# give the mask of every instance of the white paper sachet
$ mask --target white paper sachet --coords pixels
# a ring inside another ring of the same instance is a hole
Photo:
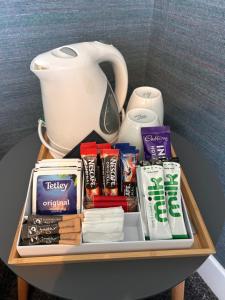
[[[84,212],[84,217],[86,218],[94,216],[95,217],[99,216],[100,217],[102,216],[103,218],[110,217],[115,217],[122,216],[124,215],[124,211],[122,207],[120,206],[118,207],[113,207],[101,208],[97,208],[85,209]]]
[[[155,240],[172,239],[172,236],[168,220],[164,186],[164,182],[163,167],[159,165],[152,165],[148,166],[141,167],[141,171],[143,187],[145,203],[145,207],[147,216],[148,225],[150,237],[151,240]]]
[[[123,232],[105,233],[94,233],[86,232],[88,233],[83,233],[83,241],[87,243],[103,243],[116,242],[123,241],[124,239],[124,234]]]
[[[123,222],[121,219],[118,223],[118,221],[112,222],[83,222],[82,228],[82,232],[84,233],[88,232],[103,233],[104,233],[123,232]]]
[[[116,217],[108,217],[104,219],[100,218],[102,217],[93,218],[87,217],[89,218],[85,218],[85,223],[91,224],[95,224],[101,222],[102,224],[111,222],[111,223],[115,222],[122,223],[124,222],[124,217],[120,216]]]
[[[85,211],[86,213],[90,213],[91,214],[96,213],[100,214],[101,213],[106,214],[108,213],[119,212],[123,211],[122,207],[120,206],[116,207],[114,207],[100,208],[86,209]]]
[[[168,211],[168,217],[173,239],[183,239],[188,238],[183,215],[181,199],[180,174],[180,164],[176,162],[163,162],[164,174],[164,181]]]
[[[114,207],[112,208],[102,208],[90,209],[84,210],[84,220],[82,224],[82,234],[84,242],[95,243],[100,242],[98,243],[111,242],[120,241],[124,239],[124,231],[123,233],[124,225],[124,212],[122,207]]]
[[[120,214],[114,214],[110,215],[96,214],[93,215],[89,214],[87,215],[86,213],[85,217],[86,221],[96,220],[100,221],[109,220],[109,218],[112,219],[119,218],[123,218],[124,220],[124,212],[122,215],[122,213]]]
[[[149,238],[149,232],[148,227],[147,216],[145,206],[145,199],[144,195],[142,179],[141,174],[141,168],[139,165],[136,170],[137,180],[138,191],[139,199],[139,204],[141,216],[145,238],[146,239],[148,240]]]
[[[82,160],[80,159],[44,159],[39,161],[35,164],[36,169],[37,168],[44,168],[49,167],[47,168],[62,167],[74,167],[81,168],[82,166]]]

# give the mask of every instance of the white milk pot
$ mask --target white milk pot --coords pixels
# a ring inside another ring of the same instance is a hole
[[[61,47],[39,55],[31,62],[30,69],[40,80],[45,122],[49,144],[43,139],[41,131],[42,122],[39,123],[39,135],[43,143],[51,150],[51,154],[55,157],[62,157],[83,139],[94,130],[107,141],[111,142],[117,137],[120,126],[120,117],[119,113],[122,111],[127,92],[128,77],[126,64],[122,55],[114,46],[97,42],[85,42]],[[115,76],[115,95],[104,73],[98,64],[104,61],[111,62]]]

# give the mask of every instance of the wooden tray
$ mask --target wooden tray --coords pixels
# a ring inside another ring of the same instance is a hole
[[[202,256],[206,256],[215,253],[215,248],[209,234],[205,224],[195,200],[183,171],[181,171],[181,186],[183,194],[188,211],[190,219],[194,227],[195,234],[194,235],[194,243],[192,247],[188,249],[162,250],[137,251],[121,252],[77,254],[65,255],[46,256],[32,257],[20,257],[17,251],[16,245],[18,240],[20,224],[22,223],[22,217],[20,220],[13,243],[8,261],[9,264],[18,265],[37,265],[50,264],[71,263],[80,262],[103,261],[122,260],[151,259],[160,258],[181,257]],[[47,148],[42,145],[38,156],[38,160],[46,158],[52,158]],[[175,152],[172,148],[173,156]]]

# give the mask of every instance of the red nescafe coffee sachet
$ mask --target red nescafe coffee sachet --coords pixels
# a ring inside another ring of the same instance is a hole
[[[103,184],[104,180],[101,161],[100,156],[100,152],[104,150],[105,149],[110,149],[111,145],[107,143],[98,144],[95,142],[88,142],[86,143],[82,143],[80,146],[80,154],[83,161],[85,177],[85,184],[86,194],[87,198],[91,199],[95,195],[99,195],[101,194],[101,190],[105,189]]]
[[[101,159],[102,163],[103,181],[103,195],[108,196],[117,196],[118,194],[118,174],[119,154],[119,150],[117,149],[103,149],[100,154]]]
[[[95,148],[87,148],[81,147],[81,157],[83,161],[85,178],[85,183],[86,195],[89,199],[90,198],[94,195],[100,195],[100,189],[98,180],[97,163],[97,149]]]
[[[121,154],[119,149],[112,149],[110,144],[106,143],[102,144],[98,144],[91,142],[93,143],[82,143],[80,149],[80,153],[83,161],[85,178],[86,197],[84,202],[84,206],[86,209],[91,208],[123,206],[124,211],[128,212],[137,210],[137,205],[135,197],[130,197],[127,195],[122,196],[119,192],[118,171],[120,156]]]

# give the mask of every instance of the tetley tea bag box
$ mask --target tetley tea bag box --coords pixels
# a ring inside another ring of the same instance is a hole
[[[49,215],[66,214],[73,214],[80,213],[81,201],[81,174],[80,170],[73,168],[57,169],[59,170],[51,169],[39,169],[34,171],[33,182],[33,189],[32,214],[45,214]]]

